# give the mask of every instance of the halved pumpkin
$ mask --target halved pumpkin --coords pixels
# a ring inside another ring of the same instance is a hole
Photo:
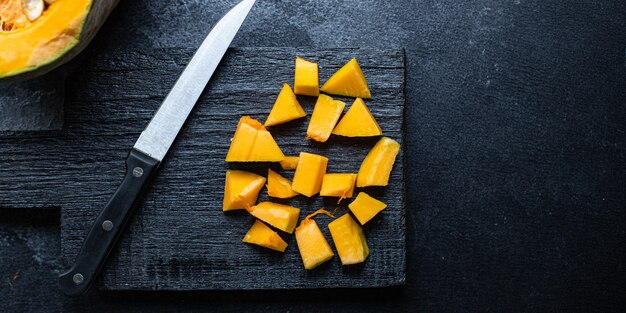
[[[0,80],[15,80],[32,78],[44,74],[68,61],[84,49],[97,32],[119,0],[1,0],[0,5]]]

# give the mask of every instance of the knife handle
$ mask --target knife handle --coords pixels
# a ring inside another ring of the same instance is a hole
[[[59,276],[59,287],[66,295],[75,296],[84,293],[92,284],[102,268],[108,255],[111,251],[130,217],[132,212],[158,168],[160,162],[133,148],[126,160],[126,175],[115,193],[100,213],[84,241],[81,249],[72,267]]]

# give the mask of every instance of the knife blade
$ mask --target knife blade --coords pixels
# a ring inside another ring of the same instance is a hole
[[[77,296],[87,291],[97,277],[116,242],[130,218],[132,212],[149,184],[205,87],[255,2],[255,0],[242,0],[217,22],[204,40],[151,120],[140,136],[127,157],[125,177],[116,191],[100,213],[84,241],[73,265],[66,271],[59,275],[59,286],[62,292],[71,296]]]

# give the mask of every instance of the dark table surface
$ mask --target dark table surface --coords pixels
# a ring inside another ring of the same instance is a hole
[[[237,46],[391,47],[406,48],[407,253],[407,286],[381,289],[179,293],[95,292],[79,300],[60,296],[55,279],[61,269],[58,209],[0,208],[0,312],[73,312],[94,311],[127,312],[196,311],[382,311],[489,312],[513,311],[622,312],[626,311],[626,206],[626,108],[626,2],[622,1],[399,1],[260,1],[232,45]],[[137,1],[122,1],[89,49],[132,47],[196,47],[212,25],[235,1]],[[22,109],[3,107],[4,120],[32,122]]]

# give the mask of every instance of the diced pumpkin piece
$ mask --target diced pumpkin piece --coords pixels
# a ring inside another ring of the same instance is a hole
[[[226,162],[237,161],[247,161],[254,142],[256,138],[258,130],[252,119],[247,116],[243,116],[240,120],[230,145],[226,158]]]
[[[332,132],[332,134],[350,137],[365,137],[382,135],[382,131],[376,120],[364,102],[361,98],[357,98],[340,121]]]
[[[238,124],[226,157],[226,162],[273,162],[283,160],[285,156],[267,129],[256,120],[248,116],[242,116]]]
[[[256,139],[252,147],[249,157],[249,161],[280,161],[284,159],[284,155],[272,136],[269,131],[263,130],[258,131]]]
[[[399,152],[400,144],[394,140],[387,137],[382,137],[367,155],[362,163],[358,173],[356,185],[358,187],[371,186],[387,186],[389,178],[395,159]]]
[[[223,211],[228,211],[232,210],[243,209],[254,204],[256,201],[259,193],[266,181],[265,177],[250,172],[235,170],[228,170],[226,173],[224,197],[223,202]]]
[[[299,157],[297,156],[286,156],[285,159],[284,159],[280,161],[279,162],[281,166],[284,170],[292,170],[296,169],[299,159]]]
[[[310,270],[331,259],[334,255],[334,254],[328,242],[321,231],[317,223],[312,219],[316,214],[323,213],[333,217],[329,213],[323,210],[319,210],[305,218],[295,230],[295,236],[298,247],[305,269]]]
[[[291,198],[299,194],[293,191],[291,185],[291,181],[288,179],[275,172],[270,169],[268,169],[267,191],[269,196],[277,198]]]
[[[319,193],[328,162],[328,158],[318,155],[304,152],[300,152],[299,161],[295,172],[292,184],[292,188],[294,191],[309,197]]]
[[[307,115],[299,103],[294,93],[288,84],[284,84],[279,94],[267,119],[264,124],[264,126],[271,126],[276,125],[297,119]]]
[[[242,242],[253,244],[280,252],[284,252],[288,244],[275,232],[262,222],[257,219],[255,222],[243,238]]]
[[[327,141],[339,118],[345,107],[345,103],[339,100],[335,100],[331,97],[326,95],[320,94],[316,102],[307,130],[307,138],[309,138],[321,142]]]
[[[321,89],[321,91],[329,94],[363,98],[368,99],[372,97],[365,77],[355,57],[346,64],[331,76],[324,84]]]
[[[349,204],[348,206],[351,211],[362,225],[366,224],[369,221],[377,214],[386,208],[386,204],[370,196],[364,192],[360,192],[357,196],[354,201]]]
[[[313,62],[307,61],[300,57],[296,57],[295,67],[294,86],[294,90],[295,94],[301,95],[312,96],[319,96],[319,90],[318,64]]]
[[[328,224],[329,229],[336,249],[343,265],[350,265],[364,262],[369,254],[369,249],[367,245],[365,236],[361,227],[358,223],[354,221],[350,214],[346,214]]]
[[[247,208],[248,212],[255,217],[266,223],[270,224],[270,225],[288,233],[293,233],[297,223],[300,211],[300,209],[287,205],[269,202],[261,202],[254,206]]]
[[[344,198],[348,198],[352,197],[357,174],[341,173],[328,173],[324,175],[324,176],[320,193],[321,196],[327,196],[340,197],[340,200]]]

